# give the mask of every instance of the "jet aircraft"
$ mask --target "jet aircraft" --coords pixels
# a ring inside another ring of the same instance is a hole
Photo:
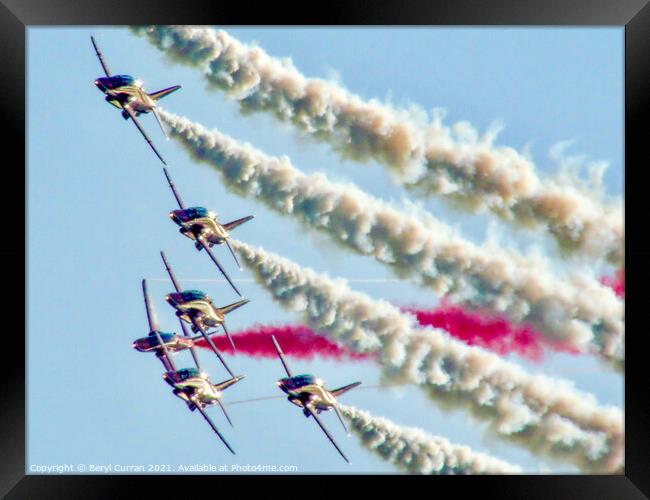
[[[192,331],[201,333],[201,334],[233,378],[235,376],[228,366],[207,332],[208,328],[222,326],[234,350],[235,348],[234,342],[225,325],[225,315],[251,301],[244,299],[223,307],[215,307],[210,297],[202,291],[196,290],[182,290],[162,250],[160,253],[167,272],[174,286],[175,292],[167,295],[166,300],[176,310],[176,314],[181,321],[192,325]]]
[[[156,318],[155,312],[148,291],[147,282],[143,278],[142,287],[149,328],[149,335],[138,339],[133,342],[133,348],[141,352],[155,352],[156,356],[160,359],[167,372],[171,369],[167,356],[165,356],[165,350],[171,354],[185,350],[190,349],[198,367],[198,361],[194,347],[194,342],[202,336],[191,338],[184,329],[184,336],[180,336],[173,333],[168,333],[160,331]]]
[[[173,222],[180,226],[179,232],[193,241],[197,250],[204,249],[237,294],[241,297],[241,294],[217,259],[211,249],[214,244],[219,245],[225,243],[232,255],[237,265],[241,270],[241,266],[229,241],[230,236],[229,231],[255,217],[251,215],[223,224],[218,221],[217,214],[203,207],[185,207],[166,168],[163,168],[168,183],[179,206],[178,210],[171,211],[169,215]]]
[[[91,35],[91,40],[98,58],[106,76],[97,78],[94,83],[99,90],[105,94],[105,100],[110,104],[122,110],[122,115],[125,120],[130,118],[163,164],[167,164],[137,119],[140,114],[153,113],[163,133],[167,137],[166,133],[158,113],[156,102],[162,98],[181,88],[180,84],[151,93],[147,93],[140,82],[130,75],[111,75],[103,55],[99,49],[95,39]]]
[[[273,334],[271,337],[278,355],[288,376],[277,381],[277,386],[288,395],[288,401],[302,409],[305,417],[312,416],[339,453],[349,464],[350,462],[326,428],[318,415],[323,411],[334,409],[345,431],[349,434],[337,402],[336,397],[360,385],[359,381],[330,391],[324,387],[323,381],[310,374],[293,375],[289,367],[282,351]]]
[[[196,409],[199,402],[203,407],[218,404],[223,412],[230,425],[234,426],[221,400],[223,391],[244,378],[243,375],[233,377],[217,384],[211,383],[206,373],[197,368],[185,368],[178,370],[170,370],[163,374],[163,379],[174,388],[174,395],[185,401],[192,412]]]

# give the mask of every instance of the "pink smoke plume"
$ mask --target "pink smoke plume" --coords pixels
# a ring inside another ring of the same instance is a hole
[[[614,277],[605,276],[601,278],[601,283],[613,289],[617,296],[621,297],[625,297],[625,288],[624,269],[621,268],[616,272]]]
[[[513,326],[508,321],[501,317],[480,312],[469,312],[459,307],[443,305],[434,310],[411,307],[401,309],[415,316],[420,325],[436,327],[445,331],[455,338],[471,345],[476,345],[490,350],[502,355],[513,353],[532,361],[538,362],[542,360],[544,347],[549,345],[542,335],[528,326]],[[567,350],[559,345],[554,347],[558,350]]]
[[[543,359],[545,349],[574,354],[579,353],[558,342],[553,343],[529,326],[516,326],[509,323],[505,318],[486,312],[467,311],[457,306],[443,304],[436,309],[425,309],[414,307],[403,307],[402,311],[412,314],[421,326],[430,326],[444,330],[453,337],[470,345],[477,345],[502,355],[513,353],[530,361],[539,362]],[[355,353],[304,326],[298,325],[266,326],[256,325],[251,328],[232,334],[237,350],[235,354],[224,334],[212,337],[217,348],[226,353],[265,358],[276,358],[276,353],[270,338],[271,334],[276,337],[286,355],[299,359],[311,359],[316,356],[320,358],[341,361],[372,359],[372,354]],[[603,278],[603,284],[611,286],[619,296],[624,296],[624,279],[623,270],[619,270],[614,278]],[[204,340],[199,340],[196,345],[204,348],[208,347]]]
[[[277,354],[271,340],[271,335],[275,336],[285,355],[300,359],[311,359],[315,356],[325,359],[330,359],[342,361],[370,359],[372,355],[353,352],[303,326],[298,325],[268,326],[256,325],[251,328],[231,334],[237,350],[235,353],[226,336],[222,335],[213,336],[212,339],[219,350],[231,354],[241,354],[254,357],[267,358],[276,358]],[[202,339],[196,342],[199,347],[208,348],[207,343]]]
[[[557,351],[574,352],[559,344],[552,344],[540,334],[527,326],[513,326],[503,318],[480,312],[468,312],[459,307],[443,305],[436,310],[411,307],[401,309],[413,315],[421,326],[432,326],[446,331],[453,337],[470,345],[477,345],[502,355],[514,353],[528,360],[538,362],[542,360],[545,346]],[[304,326],[298,325],[266,326],[256,325],[252,328],[231,334],[238,350],[235,353],[224,334],[211,337],[219,350],[231,354],[240,354],[253,357],[274,358],[277,356],[269,335],[274,335],[280,344],[285,354],[298,359],[311,359],[316,356],[320,358],[341,361],[371,359],[373,354],[362,354],[353,352]],[[198,340],[197,345],[204,348],[208,347],[204,340]]]

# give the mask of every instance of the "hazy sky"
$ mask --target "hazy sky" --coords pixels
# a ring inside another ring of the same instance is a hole
[[[156,49],[124,28],[78,28],[28,28],[28,389],[27,465],[92,464],[104,465],[199,464],[298,465],[298,472],[396,472],[395,468],[364,449],[355,437],[346,437],[333,413],[323,414],[323,419],[353,463],[347,466],[317,427],[282,398],[230,407],[235,427],[231,429],[216,407],[208,410],[238,454],[232,457],[198,414],[191,414],[161,379],[162,366],[154,356],[133,351],[131,341],[148,333],[139,280],[147,277],[163,331],[175,330],[178,325],[163,296],[172,290],[157,252],[164,249],[182,284],[204,288],[220,306],[237,298],[224,282],[197,283],[191,280],[221,277],[206,256],[197,253],[166,215],[176,205],[162,174],[161,165],[135,128],[107,103],[92,83],[102,72],[88,37],[94,33],[113,73],[128,73],[144,81],[149,92],[177,83],[184,87],[161,102],[164,107],[276,155],[288,155],[296,166],[308,172],[324,171],[330,179],[352,181],[372,194],[401,203],[409,195],[391,183],[383,166],[343,161],[325,145],[300,137],[292,128],[262,114],[241,117],[236,104],[207,89],[198,71],[166,62]],[[483,131],[497,119],[506,126],[496,143],[521,149],[527,145],[541,172],[554,173],[547,151],[559,141],[573,140],[568,152],[610,162],[604,184],[611,195],[621,195],[623,162],[623,28],[448,29],[438,28],[396,29],[305,29],[235,28],[226,31],[244,42],[256,41],[272,55],[292,58],[298,69],[308,76],[335,78],[361,97],[447,110],[446,124],[465,119]],[[302,265],[350,279],[352,288],[401,305],[435,306],[437,297],[408,283],[362,282],[394,276],[374,260],[353,255],[318,233],[307,232],[293,220],[268,212],[261,204],[229,194],[210,167],[194,164],[175,142],[166,142],[151,115],[140,120],[166,159],[186,204],[212,207],[225,221],[253,213],[257,218],[235,230],[235,237],[291,258]],[[488,432],[486,422],[476,420],[461,409],[441,409],[414,386],[388,390],[360,389],[343,395],[341,401],[406,426],[414,426],[522,466],[527,471],[575,471],[572,466],[534,455]],[[571,378],[578,388],[593,392],[601,403],[622,405],[622,377],[606,372],[590,357],[550,355],[537,366],[511,357],[531,370]],[[546,239],[515,232],[488,217],[456,213],[434,198],[423,203],[436,217],[460,227],[465,237],[480,243],[489,232],[499,233],[502,243],[525,249],[538,246],[555,259],[556,255]],[[229,365],[247,378],[226,392],[226,402],[281,394],[274,382],[284,374],[279,361],[230,356]],[[257,324],[284,324],[298,319],[276,306],[257,284],[245,281],[238,286],[252,302],[227,317],[232,332]],[[379,370],[372,362],[290,361],[296,372],[314,372],[332,388],[357,380],[371,386],[379,380]],[[215,382],[228,377],[211,352],[200,351],[203,364]],[[234,278],[249,279],[249,273],[238,271],[223,247],[216,251]],[[189,353],[178,355],[177,364],[191,366]]]

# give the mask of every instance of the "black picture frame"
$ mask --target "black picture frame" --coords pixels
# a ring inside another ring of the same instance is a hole
[[[498,0],[415,1],[410,0],[330,2],[319,5],[294,0],[263,5],[243,2],[228,4],[198,0],[190,3],[146,0],[90,1],[0,0],[0,45],[2,80],[2,108],[4,120],[4,203],[20,206],[18,200],[7,200],[20,192],[15,186],[25,186],[26,164],[25,141],[26,28],[38,25],[212,24],[227,25],[504,25],[604,25],[625,27],[625,174],[626,222],[645,215],[642,205],[633,209],[643,199],[645,159],[641,156],[646,142],[644,124],[650,73],[650,6],[646,0]],[[390,480],[403,491],[407,481],[418,481],[421,488],[430,488],[429,495],[451,495],[462,498],[470,493],[508,498],[545,499],[628,499],[647,498],[650,493],[650,432],[648,376],[644,361],[643,329],[635,328],[627,339],[625,402],[626,438],[624,475],[598,476],[564,475],[449,478],[398,476],[348,476],[330,481],[338,490],[381,485]],[[10,355],[3,356],[2,396],[0,400],[0,493],[9,498],[117,498],[137,488],[152,495],[157,488],[169,492],[170,482],[183,482],[183,476],[25,476],[25,348],[15,323],[7,323],[6,338],[12,338]],[[640,259],[648,254],[640,236],[626,238],[626,268],[635,272],[626,274],[626,323],[641,326],[642,298],[641,285],[646,277]],[[257,486],[249,476],[228,477],[198,476],[192,479],[192,495],[208,489],[212,494]],[[313,490],[309,477],[266,476],[261,478],[277,491],[292,495],[327,493]],[[17,238],[16,230],[12,228],[10,241],[3,245],[1,252],[4,262],[17,260],[21,249],[27,251],[28,242]],[[17,279],[11,288],[13,301],[21,282]],[[24,173],[9,165],[20,165],[21,159],[25,167]],[[22,282],[24,290],[29,269],[25,269]],[[12,218],[5,228],[21,224]]]

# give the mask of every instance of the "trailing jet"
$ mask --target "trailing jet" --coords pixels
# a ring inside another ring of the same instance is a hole
[[[94,83],[99,90],[105,94],[105,100],[110,104],[121,110],[124,119],[131,119],[162,163],[166,163],[136,118],[141,114],[153,112],[166,138],[167,136],[156,107],[156,102],[162,98],[181,88],[180,84],[151,93],[147,93],[140,82],[130,75],[111,75],[104,58],[96,43],[95,39],[91,35],[91,40],[98,58],[106,76],[97,78]]]
[[[174,395],[185,401],[191,411],[198,410],[227,448],[235,455],[234,451],[205,411],[205,407],[216,404],[220,406],[231,426],[232,422],[221,401],[222,391],[244,378],[243,376],[235,376],[218,384],[212,384],[205,373],[201,371],[196,356],[194,358],[198,367],[177,369],[173,360],[171,354],[185,349],[193,349],[192,339],[182,338],[176,335],[159,332],[154,312],[147,289],[146,280],[142,280],[142,284],[150,332],[149,337],[138,339],[134,344],[135,348],[144,352],[155,350],[156,354],[162,362],[166,371],[163,375],[163,379],[174,388]]]
[[[203,207],[185,207],[166,168],[163,168],[168,183],[179,206],[179,210],[174,210],[169,213],[170,218],[180,227],[180,233],[194,241],[197,250],[204,249],[237,294],[241,297],[241,294],[215,256],[211,249],[214,244],[219,245],[225,243],[232,255],[237,265],[241,270],[241,266],[229,241],[229,231],[255,217],[251,215],[223,224],[218,221],[217,214]]]
[[[160,252],[164,265],[176,291],[166,296],[167,302],[176,309],[176,314],[179,319],[192,325],[192,330],[201,334],[233,378],[234,375],[228,366],[207,332],[208,328],[222,326],[234,350],[235,348],[234,342],[225,325],[225,315],[251,301],[244,299],[229,305],[221,307],[215,307],[207,294],[198,290],[181,290],[180,286],[171,267],[166,258],[165,253]]]
[[[163,379],[174,388],[174,394],[187,403],[190,410],[195,411],[200,403],[203,407],[218,404],[221,408],[230,425],[234,426],[221,400],[223,391],[244,378],[243,375],[233,377],[217,384],[211,383],[206,373],[197,368],[185,368],[178,370],[170,370],[163,374]]]
[[[323,411],[334,409],[345,431],[349,434],[337,402],[336,397],[360,385],[362,382],[356,382],[331,391],[325,388],[322,380],[310,374],[293,375],[289,367],[282,351],[273,334],[271,337],[279,357],[288,376],[277,381],[277,386],[288,395],[288,401],[303,409],[303,414],[307,417],[312,416],[330,441],[345,460],[350,463],[322,422],[318,415]]]

